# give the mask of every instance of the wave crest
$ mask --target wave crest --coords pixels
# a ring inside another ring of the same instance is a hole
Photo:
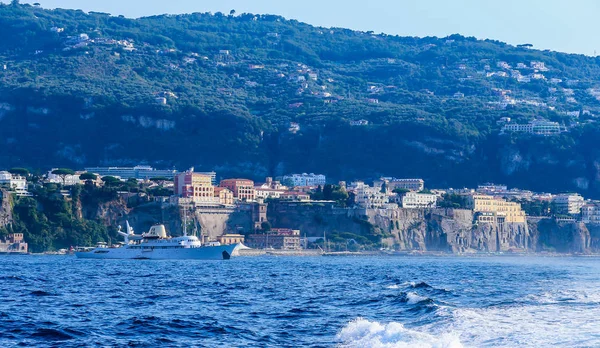
[[[452,334],[433,335],[405,328],[401,323],[393,322],[386,324],[382,324],[375,321],[370,321],[363,318],[358,318],[351,322],[338,333],[337,338],[341,343],[341,347],[345,347],[349,348],[358,347],[391,348],[406,348],[410,347],[429,348],[462,348],[463,346],[457,336]]]

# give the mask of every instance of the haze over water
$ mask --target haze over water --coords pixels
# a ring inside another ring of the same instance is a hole
[[[16,256],[0,258],[0,346],[144,346],[159,345],[167,347],[265,346],[364,347],[545,347],[552,346],[587,347],[600,345],[600,258],[486,257],[353,257],[288,258],[282,257],[236,258],[229,261],[176,261],[78,260],[73,257]]]

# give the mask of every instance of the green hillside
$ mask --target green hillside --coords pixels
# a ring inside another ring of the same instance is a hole
[[[490,181],[543,191],[573,190],[600,197],[600,153],[598,144],[600,107],[600,67],[596,58],[516,47],[495,41],[481,41],[456,35],[445,38],[414,38],[317,27],[271,15],[203,13],[135,19],[71,10],[50,10],[28,5],[0,5],[0,163],[0,167],[22,166],[43,169],[53,166],[80,168],[86,165],[126,165],[146,163],[161,167],[215,169],[220,175],[258,178],[296,172],[321,172],[337,180],[366,179],[381,175],[424,178],[430,187],[464,186]],[[539,118],[558,122],[568,131],[554,136],[515,134],[500,135],[503,116],[521,124]],[[369,125],[351,126],[350,121],[367,120]]]

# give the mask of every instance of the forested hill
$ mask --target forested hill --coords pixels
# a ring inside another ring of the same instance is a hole
[[[495,41],[482,41],[457,35],[444,38],[401,37],[335,28],[321,28],[271,15],[203,13],[158,16],[136,19],[71,10],[47,10],[32,5],[0,5],[0,167],[24,166],[34,168],[62,166],[151,164],[160,167],[215,169],[222,175],[237,175],[257,178],[294,172],[321,172],[334,179],[369,179],[380,175],[424,178],[430,187],[460,186],[492,181],[541,191],[576,191],[600,197],[600,134],[597,119],[600,114],[600,66],[597,58],[534,50],[527,45],[516,47]],[[555,136],[499,134],[506,116],[514,123],[526,123],[538,117],[557,122],[567,131]],[[350,125],[362,119],[369,124]]]

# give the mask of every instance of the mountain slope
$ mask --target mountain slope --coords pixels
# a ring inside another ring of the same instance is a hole
[[[600,160],[597,143],[599,106],[596,90],[600,69],[596,58],[515,47],[497,41],[481,41],[456,35],[446,38],[417,38],[380,35],[335,28],[320,28],[275,16],[246,14],[235,16],[212,14],[167,15],[136,19],[70,10],[48,10],[27,5],[1,5],[0,10],[0,31],[5,34],[0,46],[0,94],[0,167],[23,166],[33,167],[135,164],[142,162],[164,167],[215,169],[223,175],[242,175],[256,178],[301,171],[322,172],[335,179],[373,178],[379,175],[424,177],[430,186],[462,186],[490,180],[537,190],[575,190],[599,196]],[[499,134],[504,116],[522,124],[539,117],[561,123],[569,132],[550,137]],[[351,126],[350,121],[367,120],[369,125]]]

